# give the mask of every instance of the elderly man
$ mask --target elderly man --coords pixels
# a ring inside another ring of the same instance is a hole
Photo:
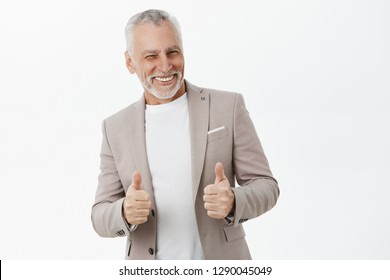
[[[184,59],[180,28],[175,18],[161,10],[148,10],[131,17],[126,27],[127,49],[125,53],[126,64],[131,75],[136,73],[145,91],[140,100],[103,121],[103,137],[101,149],[101,168],[95,202],[92,208],[92,222],[95,230],[102,237],[127,236],[126,259],[250,259],[251,255],[246,242],[242,223],[263,214],[275,205],[279,195],[278,183],[273,177],[253,124],[245,107],[242,95],[194,86],[184,79]]]

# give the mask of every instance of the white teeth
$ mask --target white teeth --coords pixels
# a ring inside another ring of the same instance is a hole
[[[174,75],[166,77],[155,77],[155,79],[159,80],[157,81],[166,82],[171,81],[173,79]]]

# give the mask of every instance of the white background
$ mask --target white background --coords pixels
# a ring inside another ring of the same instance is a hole
[[[90,220],[90,211],[96,189],[101,138],[101,120],[140,98],[142,90],[135,76],[130,76],[125,68],[123,54],[125,46],[123,31],[128,18],[135,13],[150,8],[162,8],[176,15],[182,27],[186,61],[186,79],[197,85],[243,93],[251,116],[255,123],[273,172],[280,185],[281,195],[276,207],[266,214],[245,224],[247,239],[254,259],[390,259],[390,123],[390,2],[385,0],[271,1],[90,1],[1,0],[0,9],[0,219],[0,259],[124,259],[125,239],[102,239],[94,232]]]

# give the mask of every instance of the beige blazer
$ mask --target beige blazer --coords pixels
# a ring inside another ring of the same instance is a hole
[[[275,205],[279,195],[278,183],[273,177],[254,126],[245,107],[242,95],[197,87],[185,81],[188,98],[191,140],[192,168],[192,190],[199,234],[205,259],[252,259],[245,238],[245,233],[241,223],[265,213]],[[102,237],[127,236],[126,259],[155,259],[156,241],[156,222],[158,218],[153,193],[153,186],[147,158],[145,139],[145,101],[143,96],[140,100],[103,121],[103,137],[101,149],[101,163],[95,202],[92,208],[92,221],[95,231]],[[224,169],[235,194],[235,204],[234,219],[230,224],[225,221],[208,217],[203,202],[203,190],[206,185],[214,183],[215,177],[214,168],[218,161],[223,163]],[[122,204],[127,188],[131,185],[132,175],[135,170],[141,171],[143,187],[150,195],[152,209],[147,222],[138,226],[135,231],[130,231],[122,215]],[[236,187],[235,179],[240,187]]]

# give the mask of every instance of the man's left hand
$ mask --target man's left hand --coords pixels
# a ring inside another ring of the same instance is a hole
[[[233,191],[231,189],[230,184],[224,173],[224,168],[222,163],[218,162],[215,167],[215,172],[216,176],[214,184],[207,185],[204,189],[204,194],[203,198],[204,202],[204,206],[207,211],[208,216],[212,218],[218,219],[222,219],[226,217],[231,213],[234,206],[235,198]]]

